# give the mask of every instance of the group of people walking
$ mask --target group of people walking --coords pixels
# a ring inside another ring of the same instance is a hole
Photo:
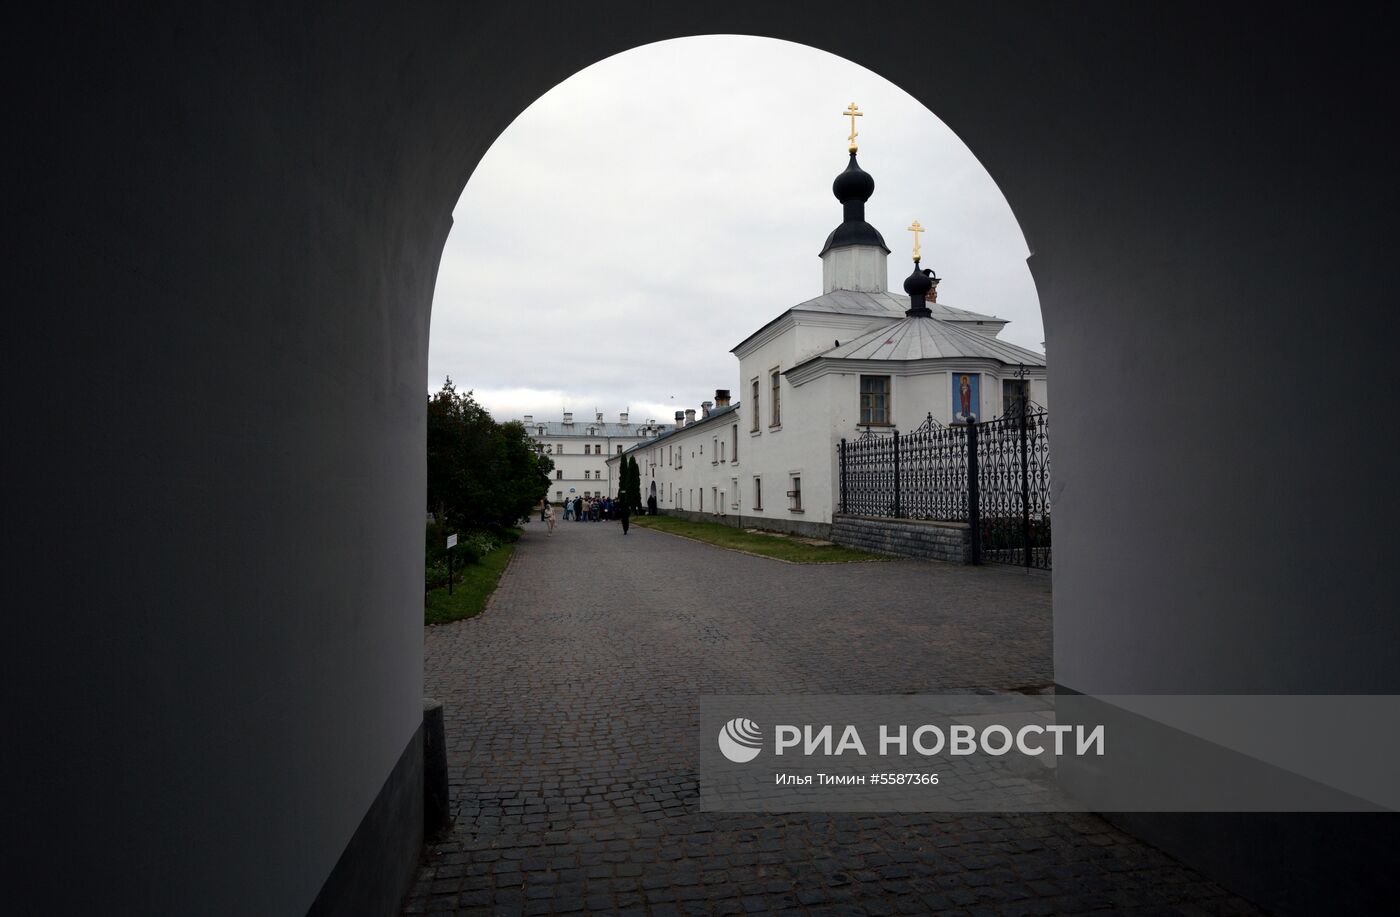
[[[625,511],[623,504],[610,498],[586,498],[579,495],[564,501],[564,519],[575,521],[594,521],[620,519]]]
[[[591,498],[576,496],[563,501],[563,517],[565,521],[588,521],[621,520],[624,534],[629,531],[631,510],[624,502],[605,497]],[[546,499],[541,501],[541,520],[547,524],[549,535],[553,533],[556,520],[556,512],[552,504]]]

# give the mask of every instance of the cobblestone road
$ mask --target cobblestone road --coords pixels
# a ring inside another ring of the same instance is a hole
[[[825,566],[792,566],[634,527],[626,537],[615,523],[562,523],[552,537],[533,522],[487,611],[475,619],[426,630],[426,692],[444,702],[455,827],[449,839],[430,848],[405,913],[558,913],[602,911],[657,915],[763,913],[866,914],[1253,913],[1247,904],[1092,815],[765,815],[704,813],[698,809],[694,758],[696,699],[700,694],[940,692],[1046,684],[1052,680],[1049,579],[1002,568],[976,569],[909,561]]]

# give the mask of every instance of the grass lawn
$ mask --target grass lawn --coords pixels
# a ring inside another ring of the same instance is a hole
[[[791,537],[751,533],[744,530],[717,523],[688,521],[679,517],[662,516],[634,516],[631,524],[692,538],[721,547],[797,563],[836,563],[883,560],[884,558],[864,552],[835,545],[810,545]]]
[[[475,616],[485,608],[488,599],[495,589],[502,572],[516,549],[516,543],[509,542],[501,545],[483,557],[479,563],[466,566],[461,572],[461,581],[454,583],[450,597],[446,586],[428,591],[425,612],[425,624],[442,624]]]

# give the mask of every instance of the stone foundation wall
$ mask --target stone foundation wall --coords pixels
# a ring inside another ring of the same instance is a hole
[[[743,529],[752,528],[814,538],[831,539],[831,525],[827,523],[819,523],[735,514],[717,515],[712,513],[671,509],[659,510],[659,515],[668,515],[693,521],[717,523]]]
[[[961,564],[971,563],[970,527],[965,523],[926,521],[836,514],[831,529],[830,539],[840,545],[874,553],[937,560]]]

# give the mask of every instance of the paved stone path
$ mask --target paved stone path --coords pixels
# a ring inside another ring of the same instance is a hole
[[[552,537],[532,522],[487,611],[478,618],[426,630],[426,693],[444,701],[455,829],[447,840],[431,847],[404,913],[547,913],[726,914],[778,912],[820,914],[1059,914],[1098,910],[1148,914],[1238,914],[1254,910],[1185,867],[1090,815],[711,814],[699,811],[694,761],[696,700],[700,694],[781,693],[908,693],[1039,685],[1052,681],[1049,579],[1003,568],[966,568],[910,561],[822,566],[792,565],[731,552],[636,527],[625,537],[616,523],[561,523]]]

